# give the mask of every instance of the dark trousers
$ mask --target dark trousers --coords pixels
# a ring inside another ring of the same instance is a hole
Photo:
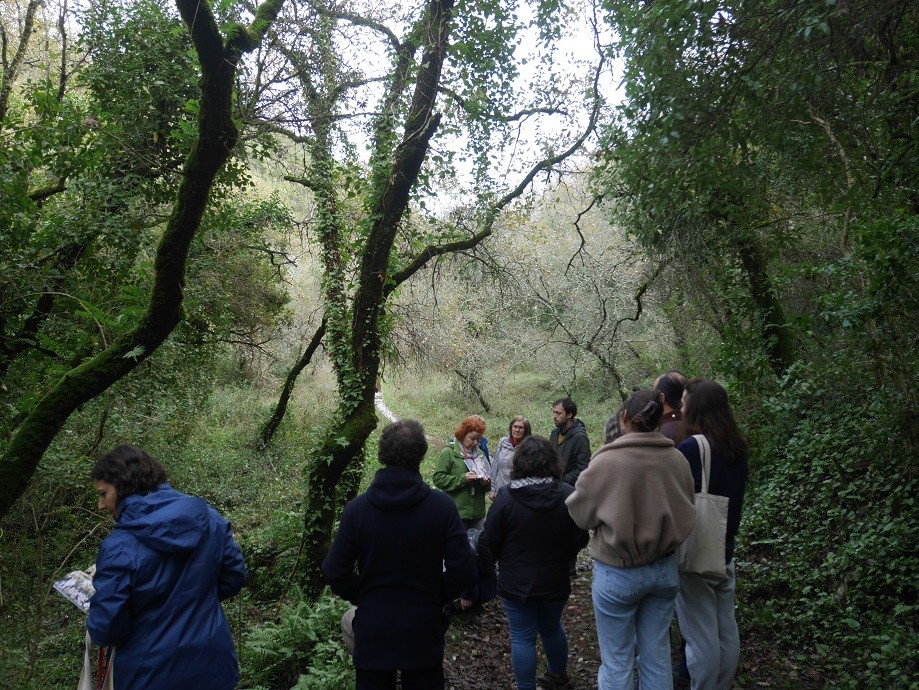
[[[443,690],[445,686],[444,672],[442,664],[438,666],[418,669],[401,669],[401,690]],[[356,669],[356,690],[397,690],[397,670],[378,670]]]

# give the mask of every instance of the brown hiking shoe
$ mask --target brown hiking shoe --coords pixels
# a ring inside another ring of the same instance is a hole
[[[568,675],[565,673],[560,676],[548,671],[537,678],[537,686],[543,690],[568,690],[573,687],[570,682]]]

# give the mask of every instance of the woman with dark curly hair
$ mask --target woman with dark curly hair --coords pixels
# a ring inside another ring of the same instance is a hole
[[[239,680],[237,655],[220,601],[237,594],[247,581],[244,560],[228,522],[203,500],[177,492],[168,485],[164,468],[146,452],[132,445],[120,445],[99,460],[91,472],[100,510],[106,510],[116,518],[115,529],[102,543],[98,552],[87,629],[96,645],[117,647],[112,672],[118,687],[152,690],[192,687],[202,690],[231,690]]]
[[[568,641],[560,618],[571,591],[569,564],[587,543],[589,536],[572,521],[564,501],[574,491],[571,486],[561,482],[561,457],[547,438],[527,435],[518,445],[513,456],[510,483],[499,490],[485,523],[484,538],[493,556],[499,563],[498,591],[502,598],[510,629],[512,662],[518,690],[531,690],[536,687],[537,677],[536,637],[541,637],[547,660],[547,671],[538,681],[541,686],[548,689],[569,687],[567,672]]]
[[[491,484],[488,460],[480,447],[480,442],[486,431],[486,425],[480,416],[474,415],[464,419],[455,430],[455,441],[443,449],[436,459],[433,480],[434,486],[452,497],[456,504],[466,529],[482,529],[486,512],[485,507],[485,498]]]

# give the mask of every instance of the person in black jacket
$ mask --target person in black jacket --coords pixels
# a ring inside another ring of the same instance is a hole
[[[388,425],[380,436],[378,456],[382,465],[368,490],[346,505],[336,537],[321,569],[333,592],[358,606],[353,620],[356,690],[396,689],[399,671],[402,690],[436,690],[444,688],[443,653],[448,621],[442,609],[473,579],[473,556],[455,504],[449,496],[426,485],[418,469],[428,447],[423,428],[418,422],[407,420]]]
[[[548,671],[538,679],[539,685],[547,690],[570,687],[567,672],[568,641],[560,618],[571,591],[569,563],[588,542],[588,534],[577,526],[571,518],[564,501],[574,489],[560,480],[560,458],[552,443],[543,437],[529,435],[518,445],[513,458],[511,482],[499,491],[486,519],[483,537],[499,566],[498,587],[509,623],[512,651],[512,661],[518,690],[533,690],[537,684],[536,637],[541,637],[547,659]]]
[[[590,445],[585,426],[582,421],[576,418],[577,406],[570,398],[560,398],[553,403],[553,423],[555,427],[551,433],[549,439],[561,458],[562,473],[561,480],[569,485],[574,486],[580,473],[587,467],[591,456]]]

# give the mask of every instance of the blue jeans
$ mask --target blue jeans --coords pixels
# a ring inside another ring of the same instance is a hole
[[[632,568],[617,568],[595,560],[592,592],[601,658],[601,665],[598,675],[599,690],[632,690],[634,659],[637,647],[640,690],[672,690],[669,630],[674,611],[674,602],[679,589],[679,579],[676,553],[645,565]]]
[[[538,633],[543,643],[549,671],[560,676],[566,673],[568,652],[568,644],[567,637],[561,623],[561,617],[566,601],[533,601],[522,603],[502,599],[510,630],[512,662],[517,690],[534,690],[536,686],[537,659],[536,650],[536,638]]]

